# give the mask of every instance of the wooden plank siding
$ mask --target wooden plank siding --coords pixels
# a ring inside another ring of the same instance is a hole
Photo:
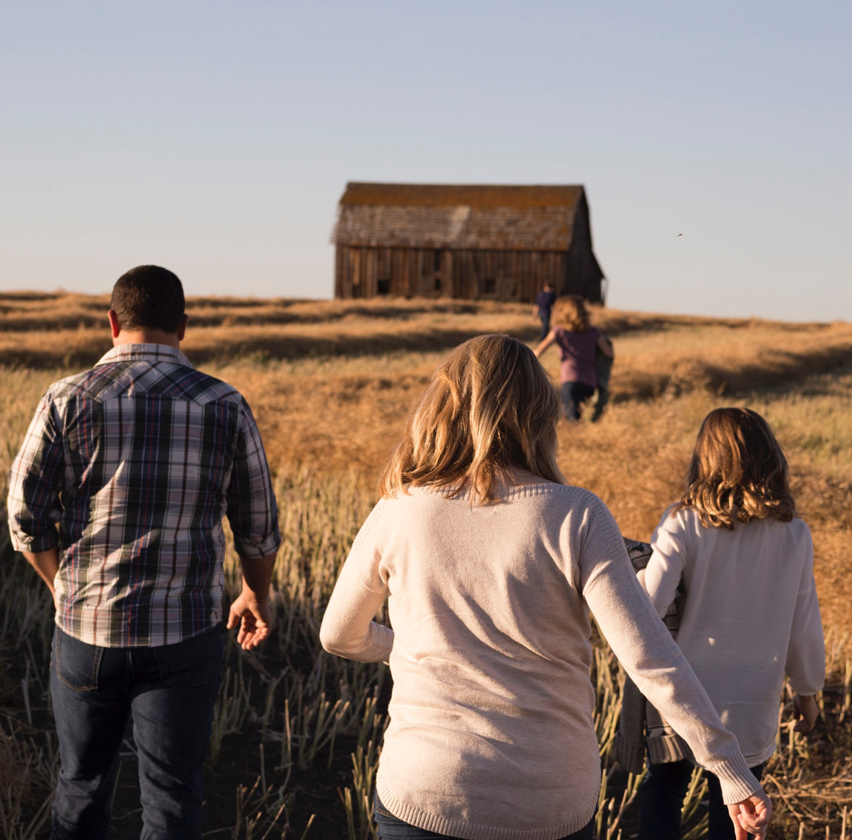
[[[599,299],[597,265],[584,258],[585,254],[581,249],[568,251],[526,251],[430,249],[338,246],[335,262],[335,293],[337,297],[350,298],[385,296],[472,299],[490,299],[504,301],[531,302],[546,282],[552,283],[560,294],[579,294],[590,300]]]

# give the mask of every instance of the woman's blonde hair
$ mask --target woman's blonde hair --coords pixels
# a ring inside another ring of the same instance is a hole
[[[583,299],[575,296],[559,297],[554,305],[554,321],[570,332],[577,333],[584,333],[590,328],[590,316]]]
[[[782,448],[774,436],[767,422],[756,412],[742,408],[720,408],[709,413],[702,423],[685,480],[684,494],[676,509],[687,507],[695,510],[704,527],[724,527],[732,531],[735,521],[744,522],[767,518],[788,522],[797,516],[796,504],[790,488],[788,464]]]
[[[473,501],[484,504],[496,501],[499,481],[513,468],[521,468],[553,482],[565,483],[556,461],[557,442],[556,427],[561,415],[560,401],[552,381],[529,348],[509,335],[483,335],[464,342],[440,364],[407,426],[405,433],[380,477],[379,489],[383,496],[395,495],[408,487],[429,486],[450,488],[453,497],[469,489]]]

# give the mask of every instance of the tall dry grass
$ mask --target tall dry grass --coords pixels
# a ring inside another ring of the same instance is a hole
[[[222,774],[236,744],[249,745],[252,758],[234,783],[232,809],[219,819],[232,837],[372,837],[369,805],[381,743],[388,676],[384,670],[327,657],[318,646],[317,628],[342,558],[374,498],[374,479],[438,360],[448,347],[480,331],[507,331],[532,343],[538,330],[525,307],[445,301],[314,302],[201,299],[190,302],[191,327],[185,349],[189,357],[242,390],[254,408],[276,476],[284,539],[275,578],[276,634],[257,655],[245,655],[231,643],[211,741],[212,774]],[[789,453],[798,497],[815,537],[818,588],[829,637],[827,658],[832,677],[823,698],[825,730],[809,741],[792,733],[787,714],[767,777],[778,813],[770,837],[844,837],[844,808],[852,807],[852,764],[849,760],[851,581],[846,556],[852,524],[852,424],[852,327],[846,324],[802,325],[597,311],[596,320],[617,341],[613,407],[601,423],[560,428],[560,462],[569,479],[598,493],[612,509],[625,535],[647,540],[664,508],[675,498],[700,419],[714,406],[745,403],[768,417]],[[57,761],[44,676],[53,610],[41,584],[11,553],[5,529],[0,532],[0,670],[0,788],[8,792],[0,804],[0,837],[33,837],[42,834]],[[50,382],[92,362],[110,346],[103,322],[106,297],[0,295],[0,493],[4,498],[6,474],[40,395]],[[611,763],[611,737],[620,702],[621,675],[607,647],[596,652],[597,724],[605,770],[596,836],[626,840],[634,822],[637,778],[625,778]],[[702,836],[701,788],[696,786],[687,805],[689,838]],[[337,794],[314,800],[317,780],[349,767]],[[227,586],[232,595],[238,584],[236,560],[228,549]],[[559,367],[555,353],[543,361],[553,373]]]

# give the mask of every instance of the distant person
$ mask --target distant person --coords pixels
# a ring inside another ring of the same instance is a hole
[[[606,506],[589,491],[566,485],[556,461],[559,399],[547,375],[527,346],[505,335],[484,335],[463,343],[439,365],[381,479],[382,496],[356,538],[331,597],[319,632],[328,652],[366,662],[389,661],[394,684],[373,802],[379,837],[385,840],[444,838],[519,840],[592,840],[600,785],[600,753],[595,733],[589,607],[626,670],[687,739],[702,763],[720,774],[733,817],[763,834],[772,807],[739,751],[637,581],[616,524]],[[392,630],[372,620],[387,598]]]
[[[602,332],[601,337],[609,346],[611,353],[605,355],[600,346],[596,346],[595,351],[596,399],[591,419],[592,423],[599,421],[603,414],[609,402],[609,384],[614,358],[614,349],[611,340]]]
[[[744,408],[723,408],[712,411],[702,424],[686,476],[683,497],[665,513],[652,538],[653,552],[644,571],[643,584],[660,616],[666,613],[680,585],[685,592],[676,640],[728,729],[735,734],[755,778],[760,779],[766,762],[776,749],[779,701],[786,671],[794,691],[798,732],[811,732],[819,714],[814,695],[823,687],[825,665],[823,632],[813,573],[813,545],[808,527],[799,517],[790,487],[787,461],[768,424],[759,414]],[[693,768],[691,760],[650,763],[641,791],[639,840],[674,840],[681,837],[681,809]],[[710,795],[709,840],[734,838],[723,801],[719,776],[708,773]]]
[[[48,585],[56,606],[50,682],[61,764],[53,811],[54,839],[104,840],[107,836],[119,751],[131,715],[138,754],[144,838],[201,838],[202,773],[223,659],[221,627],[225,541],[221,520],[227,514],[242,567],[242,591],[230,608],[228,628],[238,627],[237,642],[248,650],[266,638],[270,628],[269,589],[274,558],[280,541],[276,505],[260,435],[246,401],[231,386],[195,370],[179,348],[188,324],[181,281],[170,271],[154,266],[141,266],[126,273],[115,283],[108,315],[114,347],[91,370],[58,381],[45,392],[11,472],[8,507],[12,541]]]
[[[559,298],[555,310],[556,327],[551,330],[534,351],[536,356],[540,358],[543,352],[554,343],[559,347],[561,355],[560,377],[564,415],[568,420],[577,421],[581,416],[583,403],[593,395],[597,385],[595,358],[598,350],[605,356],[613,358],[612,345],[597,328],[591,326],[588,311],[583,300],[577,296]]]
[[[542,290],[537,294],[533,311],[533,315],[541,320],[541,332],[540,341],[544,339],[548,334],[550,330],[550,322],[552,309],[557,298],[553,285],[549,283],[545,283]]]

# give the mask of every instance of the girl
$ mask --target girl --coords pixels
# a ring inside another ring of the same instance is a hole
[[[597,385],[595,366],[596,348],[607,358],[613,358],[612,344],[594,327],[590,326],[589,314],[582,299],[577,297],[565,297],[558,300],[555,307],[555,316],[558,325],[553,329],[534,351],[537,358],[555,342],[561,351],[560,376],[564,414],[567,419],[575,421],[580,419],[582,403],[591,397]]]
[[[589,606],[614,650],[643,691],[659,703],[703,763],[719,775],[742,839],[747,825],[762,834],[772,808],[666,629],[657,619],[632,570],[618,528],[604,504],[590,492],[565,484],[556,462],[559,401],[546,374],[528,347],[505,335],[480,336],[461,345],[438,367],[380,481],[382,496],[356,538],[327,608],[319,636],[326,651],[360,661],[389,661],[394,683],[373,808],[382,838],[461,838],[465,840],[586,840],[591,837],[600,781],[600,759],[594,731]],[[371,620],[388,595],[392,630]]]
[[[798,516],[789,484],[787,459],[763,417],[748,409],[723,408],[711,412],[702,424],[688,471],[682,500],[666,511],[652,538],[653,553],[641,579],[658,613],[664,615],[681,580],[687,593],[676,641],[708,693],[727,728],[734,733],[754,775],[759,779],[766,761],[775,749],[779,699],[786,670],[794,690],[798,732],[809,732],[819,715],[813,695],[822,688],[824,673],[824,643],[813,573],[813,549],[809,529]],[[680,838],[680,811],[692,770],[690,761],[651,765],[643,787],[640,811],[640,840]],[[718,780],[710,775],[710,840],[733,837],[724,811]]]

